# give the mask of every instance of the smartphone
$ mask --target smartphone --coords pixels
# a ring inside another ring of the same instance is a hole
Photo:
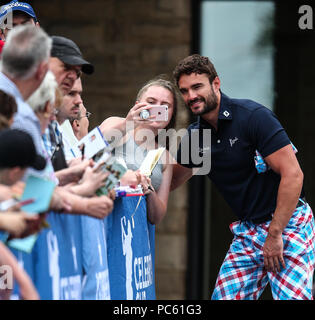
[[[153,115],[156,117],[148,120],[153,121],[168,121],[168,106],[166,105],[149,105],[150,107],[150,109],[146,109],[149,111],[151,117]]]

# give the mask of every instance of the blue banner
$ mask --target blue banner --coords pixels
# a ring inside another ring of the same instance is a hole
[[[91,217],[50,212],[47,217],[50,228],[42,230],[39,234],[31,255],[12,249],[12,251],[33,281],[42,300],[70,300],[74,299],[97,300],[113,299],[118,300],[155,300],[155,279],[154,275],[155,251],[155,226],[150,224],[147,219],[147,209],[145,197],[125,197],[116,199],[113,212],[106,218],[102,220]],[[16,285],[13,298],[17,298],[18,289]]]
[[[82,255],[84,275],[83,279],[82,296],[82,300],[110,300],[109,277],[107,257],[106,230],[107,219],[102,220],[86,216],[80,216],[81,223],[82,237]]]
[[[80,224],[80,216],[76,215],[55,213],[51,212],[48,216],[47,220],[51,228],[42,231],[38,239],[32,252],[34,266],[35,276],[34,282],[39,293],[41,299],[50,300],[81,300],[81,288],[83,273],[82,258],[81,254],[82,250],[82,244]]]
[[[146,197],[123,197],[115,200],[113,212],[107,218],[107,240],[108,262],[110,285],[111,298],[114,300],[152,300],[156,299],[155,292],[154,261],[155,249],[155,226],[148,223],[147,214]]]
[[[31,278],[40,296],[40,300],[81,300],[81,291],[83,273],[82,258],[82,246],[80,216],[50,212],[47,216],[47,221],[51,227],[41,231],[31,253],[29,254],[13,249],[12,250],[21,265]],[[13,299],[18,298],[18,286],[15,286]]]

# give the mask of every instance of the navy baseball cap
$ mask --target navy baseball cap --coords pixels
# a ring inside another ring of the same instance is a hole
[[[21,11],[27,14],[37,21],[37,18],[33,9],[32,6],[27,3],[21,2],[14,0],[9,3],[5,5],[2,6],[1,9],[0,17],[2,18],[7,15],[8,12],[12,10],[13,11]]]
[[[27,133],[23,131],[16,129],[5,129],[0,132],[0,168],[8,168],[19,167],[24,168],[31,167],[37,170],[43,170],[46,166],[46,159],[37,153],[32,137]]]

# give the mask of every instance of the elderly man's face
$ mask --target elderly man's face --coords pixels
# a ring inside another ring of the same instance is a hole
[[[62,105],[59,110],[59,111],[64,118],[69,118],[73,117],[75,118],[77,117],[79,112],[80,106],[83,102],[81,97],[82,93],[82,85],[81,78],[78,78],[74,83],[73,87],[72,88],[69,93],[64,96]]]
[[[59,87],[65,95],[69,94],[72,89],[75,82],[80,76],[81,74],[81,66],[74,66],[68,65],[63,62],[58,58],[54,57],[51,57],[49,61],[49,67],[50,69],[54,74]]]

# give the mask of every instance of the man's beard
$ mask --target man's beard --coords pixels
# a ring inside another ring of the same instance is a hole
[[[212,111],[215,110],[218,104],[218,98],[215,94],[212,87],[211,85],[211,91],[205,100],[203,97],[197,98],[188,102],[188,106],[193,114],[198,116],[203,115]],[[192,111],[190,107],[192,105],[197,102],[204,102],[204,107],[201,109],[197,111]]]
[[[69,115],[70,119],[72,117],[77,117],[79,113],[79,109],[80,109],[79,105],[75,105],[71,108],[70,113],[70,117]]]
[[[69,119],[69,120],[73,118],[75,119],[78,118],[79,112],[79,106],[73,106],[72,108],[71,106],[70,112],[65,110],[62,108],[58,109],[57,118],[58,122],[63,122],[64,120]],[[76,110],[78,111],[73,111]]]

